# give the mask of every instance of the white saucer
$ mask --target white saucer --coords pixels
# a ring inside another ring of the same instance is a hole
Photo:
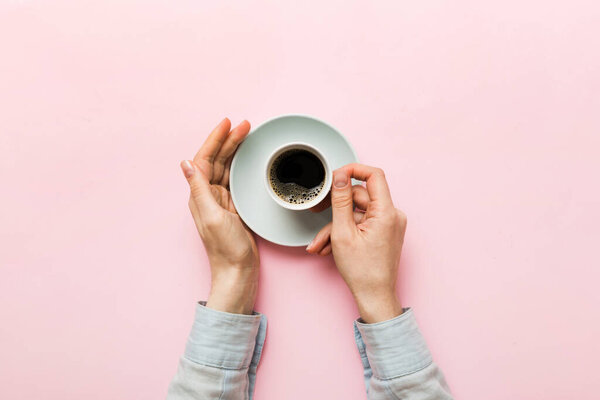
[[[325,224],[331,221],[331,209],[316,214],[309,210],[295,211],[284,209],[271,198],[265,186],[264,177],[267,159],[274,150],[287,143],[300,141],[316,147],[328,161],[332,170],[357,161],[357,156],[351,145],[343,135],[330,125],[316,118],[304,115],[283,115],[266,121],[254,129],[239,147],[233,159],[230,172],[230,189],[232,198],[238,213],[242,219],[256,234],[274,243],[287,246],[306,246]]]

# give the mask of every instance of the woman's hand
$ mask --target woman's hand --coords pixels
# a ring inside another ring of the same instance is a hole
[[[333,215],[333,221],[322,229],[307,248],[308,253],[327,255],[332,251],[337,268],[354,296],[362,319],[369,324],[390,319],[402,314],[402,309],[395,292],[399,261],[406,227],[406,216],[394,207],[383,170],[359,164],[350,164],[335,171],[331,191],[331,203]],[[366,181],[366,189],[361,186],[351,186],[351,178]]]
[[[252,314],[258,286],[259,256],[255,240],[251,232],[244,224],[237,213],[232,201],[229,189],[229,176],[231,160],[237,148],[249,132],[250,124],[245,120],[232,130],[230,121],[226,117],[211,133],[192,161],[182,161],[181,166],[190,187],[190,195],[189,206],[198,231],[206,249],[211,268],[211,290],[206,306],[221,311],[244,314]]]

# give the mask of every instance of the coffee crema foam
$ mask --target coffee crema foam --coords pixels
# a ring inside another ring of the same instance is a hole
[[[285,183],[280,181],[277,177],[277,168],[281,161],[282,157],[280,156],[272,165],[269,171],[269,179],[271,187],[276,195],[286,202],[293,204],[304,204],[313,201],[319,194],[322,190],[325,182],[325,178],[320,184],[311,188],[306,188],[296,183]]]

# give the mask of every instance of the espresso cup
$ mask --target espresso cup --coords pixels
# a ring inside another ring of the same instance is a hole
[[[318,149],[306,143],[300,142],[292,142],[277,148],[268,158],[265,169],[265,183],[270,197],[281,207],[291,210],[304,210],[312,208],[324,200],[329,192],[332,181],[332,172],[326,159]]]

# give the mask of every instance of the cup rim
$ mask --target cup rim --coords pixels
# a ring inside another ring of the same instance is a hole
[[[296,211],[309,209],[317,205],[322,202],[330,191],[332,180],[332,171],[325,157],[318,148],[305,142],[299,141],[293,141],[285,144],[275,149],[268,158],[265,167],[264,180],[267,191],[272,199],[283,208]],[[311,202],[299,204],[295,204],[289,203],[280,198],[273,190],[269,181],[269,176],[270,168],[274,160],[283,152],[296,147],[304,148],[317,156],[324,166],[326,175],[322,190]]]

